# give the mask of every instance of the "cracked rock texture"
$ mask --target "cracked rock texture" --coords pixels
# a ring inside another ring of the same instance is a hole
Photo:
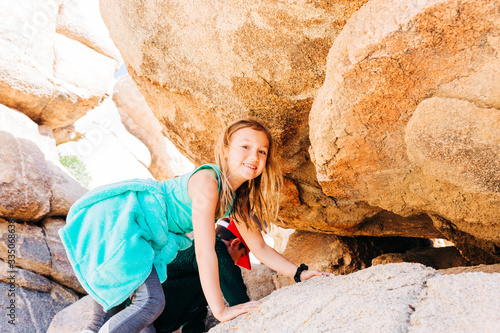
[[[87,295],[69,306],[58,312],[54,317],[48,328],[47,333],[79,333],[86,329],[89,323],[92,319],[93,303],[91,297]],[[73,315],[76,313],[80,314],[77,316]]]
[[[121,51],[131,76],[159,122],[162,133],[196,164],[211,162],[212,146],[221,128],[237,117],[256,116],[266,121],[275,135],[285,177],[280,226],[298,229],[287,253],[296,263],[305,262],[344,274],[369,266],[371,257],[379,254],[375,242],[350,238],[357,236],[383,236],[384,246],[393,245],[392,236],[448,238],[471,264],[500,262],[499,190],[500,92],[500,2],[493,0],[446,0],[258,1],[100,0],[100,10],[118,50],[110,39],[98,11],[98,1],[52,0],[42,2],[30,0],[15,3],[4,1],[0,4],[0,275],[2,287],[9,288],[9,269],[17,272],[19,332],[44,332],[54,313],[76,300],[79,289],[56,234],[70,205],[85,192],[58,164],[53,131],[58,137],[71,132],[71,124],[108,96]],[[468,274],[445,277],[418,264],[390,264],[368,268],[349,275],[317,279],[276,291],[257,311],[222,325],[221,330],[328,331],[498,331],[498,274]],[[15,268],[7,267],[8,223],[13,220],[16,226],[17,252]],[[0,297],[1,331],[6,327],[6,297]]]
[[[29,223],[13,222],[15,226],[15,233],[8,226],[9,222],[0,218],[0,288],[4,293],[0,299],[0,327],[2,332],[24,333],[41,332],[46,332],[54,315],[64,308],[78,300],[83,290],[76,278],[70,265],[57,233],[58,229],[64,225],[64,220],[60,219],[47,218],[41,222],[42,227]],[[14,299],[14,318],[8,317],[12,310],[7,308],[11,303]],[[9,235],[15,235],[15,243],[10,242]],[[14,257],[9,257],[9,251],[15,249]],[[14,319],[15,326],[9,323],[9,319]]]
[[[67,306],[78,300],[78,296],[73,292],[66,289],[55,283],[52,283],[51,290],[47,292],[34,291],[24,287],[18,286],[15,288],[16,292],[15,315],[15,326],[8,323],[11,318],[7,315],[11,314],[7,308],[10,304],[9,302],[12,298],[2,296],[0,299],[1,314],[0,321],[0,327],[3,333],[45,333],[54,315]],[[0,281],[0,290],[4,291],[10,289],[9,284]]]
[[[456,244],[462,254],[473,263],[499,262],[500,231],[498,210],[492,209],[500,200],[496,176],[500,174],[497,163],[499,135],[498,131],[500,26],[498,0],[449,0],[293,1],[197,1],[195,6],[183,1],[101,0],[100,7],[103,18],[128,67],[129,73],[163,127],[163,131],[190,160],[197,164],[211,161],[213,143],[220,130],[230,121],[238,117],[255,116],[267,121],[277,140],[278,152],[286,179],[279,224],[283,227],[348,236],[394,236],[448,238]]]
[[[159,2],[152,0],[100,1],[101,13],[113,39],[127,64],[129,73],[161,124],[165,135],[195,164],[213,161],[213,145],[222,128],[232,120],[242,117],[255,116],[267,122],[277,139],[278,153],[286,180],[284,204],[279,225],[312,231],[341,232],[380,212],[380,208],[343,198],[330,198],[324,195],[316,179],[314,166],[309,159],[309,111],[317,91],[324,81],[328,51],[350,16],[364,4],[367,0],[330,2],[318,1],[299,1],[291,2],[241,0],[232,2],[204,0],[193,3],[182,1]]]
[[[112,87],[114,73],[122,58],[111,40],[99,14],[98,1],[51,0],[43,1],[26,0],[20,2],[0,1],[0,123],[0,291],[0,332],[45,332],[55,314],[63,308],[77,300],[83,290],[75,277],[57,233],[64,224],[64,217],[73,203],[83,195],[86,191],[60,163],[53,132],[59,128],[69,126],[108,96]],[[15,311],[7,307],[15,304]],[[8,323],[11,318],[15,326]]]
[[[353,15],[335,41],[328,56],[326,79],[315,100],[310,113],[311,157],[316,167],[318,180],[324,193],[333,197],[345,197],[390,211],[401,216],[411,216],[422,213],[430,215],[434,226],[447,238],[456,244],[463,255],[474,263],[500,262],[500,210],[491,208],[500,205],[499,173],[500,133],[500,33],[499,2],[492,0],[429,0],[421,1],[371,0]]]
[[[75,276],[71,267],[65,251],[58,235],[58,230],[65,225],[64,220],[60,219],[47,218],[42,223],[42,227],[28,223],[19,223],[15,222],[15,230],[16,240],[15,245],[16,255],[15,262],[17,267],[51,278],[59,283],[68,287],[81,293],[85,293]],[[9,246],[8,237],[9,233],[8,222],[0,218],[0,257],[4,262],[8,262],[8,250]]]
[[[456,332],[465,331],[498,332],[500,328],[500,316],[498,310],[500,304],[499,291],[500,273],[490,274],[479,272],[475,273],[465,273],[453,275],[439,275],[427,280],[427,287],[422,298],[410,320],[409,332],[428,332],[451,331]],[[446,309],[446,313],[444,314],[440,309]]]
[[[443,275],[431,268],[419,264],[401,263],[375,266],[344,276],[317,277],[301,283],[279,289],[264,299],[262,304],[250,313],[238,317],[231,321],[218,325],[209,331],[212,333],[225,332],[376,332],[496,332],[500,329],[500,314],[498,310],[500,303],[500,274],[474,273],[465,273],[453,275]]]
[[[86,191],[76,180],[69,175],[67,170],[60,163],[51,129],[45,125],[38,125],[21,112],[11,109],[0,104],[0,180],[0,217],[36,222],[47,216],[65,216],[74,202],[83,195]]]
[[[14,4],[4,0],[0,4],[0,16],[2,23],[0,27],[0,103],[23,112],[38,124],[44,124],[54,128],[70,125],[92,108],[100,103],[108,93],[109,86],[121,58],[118,51],[107,35],[107,31],[99,15],[98,0],[85,1],[65,0],[50,0],[42,2],[33,0],[27,0]]]

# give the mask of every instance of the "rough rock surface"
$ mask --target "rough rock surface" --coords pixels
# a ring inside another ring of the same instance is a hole
[[[162,133],[162,128],[158,120],[154,115],[144,98],[129,75],[125,75],[118,79],[114,87],[113,98],[119,112],[121,120],[128,131],[144,143],[148,149],[151,155],[151,162],[148,168],[149,172],[158,180],[164,180],[176,176],[175,172],[170,166],[170,162],[172,158],[168,153],[166,141]]]
[[[500,273],[490,274],[479,272],[481,273],[467,273],[452,275],[438,275],[427,281],[427,287],[420,303],[415,306],[416,310],[410,319],[410,327],[408,332],[437,332],[441,331],[456,332],[462,331],[467,332],[479,331],[484,332],[498,332],[500,328],[500,315],[498,309],[500,302],[498,295]],[[446,309],[446,311],[436,311],[436,309]]]
[[[163,127],[165,135],[195,164],[212,161],[214,140],[226,124],[239,117],[256,116],[268,122],[277,140],[278,152],[287,181],[285,196],[280,225],[290,228],[333,231],[345,230],[380,212],[380,208],[371,207],[365,203],[342,198],[336,199],[325,196],[316,179],[315,170],[308,153],[309,139],[308,114],[317,91],[325,79],[326,56],[334,40],[352,13],[362,6],[367,0],[334,2],[314,1],[278,2],[241,0],[236,2],[202,0],[194,4],[183,1],[166,2],[130,0],[126,1],[104,0],[100,2],[103,18],[128,67],[128,71]]]
[[[54,316],[47,333],[79,333],[87,326],[91,318],[92,304],[90,297],[87,295],[68,307],[62,310]],[[251,300],[258,300],[268,295],[274,291],[276,287],[271,276],[277,274],[265,266],[260,264],[252,264],[252,271],[242,269],[243,278],[247,287],[247,292]],[[206,323],[207,327],[211,328],[220,322],[209,312]],[[0,264],[0,272],[3,270]],[[80,314],[75,317],[75,313]]]
[[[64,171],[64,167],[60,164],[51,130],[46,126],[39,126],[22,113],[0,105],[0,180],[0,216],[6,218],[12,218],[25,221],[37,221],[48,215],[57,216],[66,215],[71,205],[87,191]]]
[[[56,21],[56,32],[78,41],[99,53],[116,60],[121,60],[121,55],[109,36],[109,33],[100,15],[99,6],[99,0],[77,1],[79,0],[60,0],[60,5],[58,15]]]
[[[6,262],[8,261],[9,238],[9,234],[15,234],[15,264],[17,267],[49,277],[61,284],[66,286],[81,293],[86,293],[80,285],[76,278],[68,260],[64,249],[58,236],[57,231],[65,224],[64,220],[48,218],[42,222],[42,227],[33,224],[25,223],[9,222],[0,218],[0,258]],[[12,223],[14,226],[15,232],[10,231]]]
[[[500,24],[497,0],[429,0],[421,1],[371,0],[353,15],[335,41],[329,53],[326,79],[315,100],[310,113],[311,157],[316,167],[318,179],[324,192],[329,196],[350,198],[405,216],[427,213],[432,215],[434,226],[456,245],[463,255],[476,262],[498,262],[500,241],[499,211],[491,208],[500,204],[500,189],[498,185],[500,143],[500,57]]]
[[[65,221],[60,218],[50,218],[50,217],[43,220],[41,224],[45,238],[46,243],[51,255],[51,269],[50,276],[56,281],[80,293],[87,294],[81,286],[76,277],[69,261],[65,250],[58,233],[59,229],[65,226]]]
[[[21,269],[16,267],[15,270],[15,285],[17,286],[26,288],[34,291],[45,292],[49,292],[52,290],[52,286],[51,281],[47,278],[43,276],[28,270]],[[9,284],[14,281],[11,275],[14,270],[12,269],[7,260],[6,261],[0,260],[0,282],[4,282]]]
[[[483,264],[481,265],[466,267],[456,267],[440,270],[440,273],[445,274],[458,274],[472,272],[496,273],[500,273],[500,264],[486,265]]]
[[[87,295],[59,312],[54,316],[46,333],[80,333],[86,328],[92,317],[93,304],[91,297]]]
[[[277,290],[266,298],[256,310],[214,327],[210,332],[340,332],[444,332],[448,331],[471,332],[497,332],[500,328],[500,314],[498,310],[500,303],[500,274],[468,273],[453,275],[442,275],[433,269],[417,264],[404,263],[374,266],[345,276],[318,277],[307,281]],[[436,309],[446,309],[446,311],[436,311]]]
[[[377,257],[372,260],[372,265],[377,265],[391,263],[409,262],[422,264],[433,268],[442,270],[454,267],[459,267],[468,266],[469,262],[461,256],[459,251],[455,247],[452,246],[448,247],[437,248],[429,247],[431,248],[414,249],[410,250],[405,253],[388,253]]]
[[[403,253],[412,249],[427,245],[424,240],[412,238],[394,237],[345,237],[322,233],[317,233],[302,231],[296,231],[290,237],[286,248],[282,255],[297,265],[305,263],[312,269],[330,272],[339,275],[348,274],[363,269],[372,265],[372,260],[381,255],[387,253]],[[289,280],[289,284],[293,283],[292,278],[285,278]]]
[[[84,1],[60,0],[50,0],[42,2],[30,0],[13,4],[7,1],[0,2],[0,18],[3,23],[0,29],[0,104],[14,108],[26,114],[38,124],[46,124],[53,128],[70,125],[93,107],[99,104],[106,95],[119,62],[119,54],[109,38],[105,39],[107,32],[98,11],[98,0]]]
[[[0,186],[0,215],[6,217],[13,218],[38,220],[49,213],[51,196],[50,185],[51,182],[49,170],[45,163],[38,163],[45,160],[43,154],[34,143],[23,139],[18,140],[11,134],[1,130],[0,135],[1,149],[0,160],[0,173],[2,176],[2,183]]]
[[[275,290],[278,289],[273,281],[273,277],[277,273],[263,264],[259,264],[251,263],[251,270],[241,269],[243,278],[246,286],[247,286],[247,294],[250,300],[259,300],[264,297],[267,296]]]
[[[53,282],[50,292],[41,292],[33,291],[24,287],[17,286],[13,288],[7,283],[0,282],[0,290],[4,292],[10,289],[15,290],[15,308],[12,313],[7,307],[11,305],[10,301],[14,298],[2,295],[0,298],[0,327],[2,332],[9,333],[41,333],[46,332],[54,315],[64,308],[78,299],[78,297],[75,293],[68,290]],[[8,320],[14,320],[15,325],[10,324]],[[9,317],[10,313],[15,317]]]
[[[64,224],[64,220],[48,218],[42,222],[43,228],[35,225],[26,223],[8,222],[0,218],[0,288],[5,294],[0,297],[0,327],[2,332],[30,333],[35,332],[46,332],[54,315],[64,308],[78,300],[79,296],[77,292],[84,292],[75,277],[56,231]],[[66,289],[66,285],[72,289]]]

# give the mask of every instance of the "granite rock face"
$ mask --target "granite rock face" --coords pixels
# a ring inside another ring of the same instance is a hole
[[[460,252],[453,246],[445,247],[436,248],[432,247],[426,248],[415,248],[403,253],[387,253],[373,259],[371,265],[375,265],[391,263],[398,263],[405,262],[420,263],[426,266],[441,270],[448,269],[455,267],[465,267],[469,266],[469,262],[461,256]]]
[[[44,332],[48,327],[53,316],[60,310],[78,299],[78,292],[84,292],[73,273],[57,232],[65,223],[64,219],[48,216],[66,216],[71,205],[87,191],[65,171],[59,160],[51,128],[46,125],[38,125],[22,113],[0,105],[0,177],[2,181],[0,185],[0,279],[3,291],[14,290],[11,298],[7,293],[1,297],[0,324],[2,332]],[[8,323],[10,311],[6,307],[11,300],[15,300],[15,326]]]
[[[0,299],[0,325],[2,332],[45,332],[49,326],[53,316],[61,310],[79,299],[80,293],[84,291],[78,282],[71,268],[65,252],[57,234],[58,229],[64,225],[64,220],[48,218],[42,222],[43,227],[28,223],[22,223],[11,221],[6,221],[0,218],[0,288],[5,293]]]
[[[461,253],[474,263],[500,261],[498,211],[490,208],[499,198],[496,184],[498,145],[496,120],[499,101],[498,2],[492,0],[470,1],[434,0],[402,2],[394,0],[336,2],[300,1],[289,4],[278,2],[246,2],[200,1],[194,6],[184,2],[125,1],[101,0],[101,12],[112,37],[127,63],[129,73],[163,127],[163,131],[190,160],[197,164],[211,161],[213,143],[220,130],[230,121],[240,117],[255,116],[267,122],[277,140],[279,158],[285,175],[285,188],[278,226],[345,236],[393,236],[447,238],[457,244]]]
[[[93,304],[91,297],[87,295],[59,312],[54,316],[46,333],[80,333],[87,327],[92,318]],[[74,315],[78,313],[78,317]]]
[[[439,275],[427,281],[427,289],[410,320],[410,328],[408,332],[451,331],[472,331],[495,332],[500,330],[500,317],[497,310],[500,303],[498,299],[498,286],[500,274],[489,274],[481,272],[477,273],[465,273],[454,275]],[[436,311],[436,309],[447,309],[446,312]]]
[[[0,325],[2,332],[9,333],[22,333],[45,332],[48,328],[54,315],[64,308],[78,300],[78,296],[73,292],[64,288],[53,282],[50,291],[46,292],[34,291],[24,287],[19,286],[13,287],[8,283],[0,282],[0,288],[3,292],[7,290],[14,290],[15,297],[10,297],[2,295],[0,299]],[[15,298],[15,304],[9,302]],[[13,304],[14,309],[9,308]],[[8,322],[12,320],[13,324]]]
[[[433,269],[418,264],[403,263],[374,266],[345,276],[315,277],[307,281],[280,289],[265,298],[260,306],[251,312],[216,326],[210,332],[331,332],[439,332],[453,331],[468,332],[497,332],[500,328],[500,315],[498,311],[500,296],[500,274],[474,273],[465,273],[453,275],[443,275]],[[446,311],[436,311],[436,309],[446,309]]]
[[[287,180],[282,218],[278,225],[309,230],[342,231],[380,212],[380,208],[343,198],[336,199],[325,196],[317,182],[315,169],[309,158],[309,111],[317,91],[325,80],[326,57],[332,44],[350,16],[364,4],[366,0],[334,2],[310,1],[297,1],[293,3],[258,1],[197,1],[195,5],[182,1],[168,1],[161,4],[155,1],[126,1],[104,0],[100,2],[101,13],[113,39],[127,64],[129,73],[163,127],[164,134],[195,164],[213,162],[213,145],[222,128],[232,120],[243,117],[257,117],[268,123],[277,141],[279,158]],[[337,221],[339,225],[332,225],[331,221]]]
[[[302,263],[306,263],[309,268],[332,273],[338,275],[345,275],[371,266],[374,259],[384,254],[390,253],[395,255],[402,254],[413,249],[429,246],[429,242],[419,238],[393,237],[347,237],[330,234],[309,232],[305,231],[295,231],[290,237],[286,248],[283,255],[288,259],[298,266]],[[289,284],[293,283],[292,278],[286,278],[290,282]]]
[[[498,182],[499,166],[500,74],[499,3],[491,0],[472,1],[436,0],[420,1],[372,0],[353,15],[335,41],[329,53],[326,79],[313,104],[310,115],[311,156],[316,168],[318,180],[324,193],[332,197],[347,197],[406,217],[423,213],[431,216],[434,226],[448,239],[455,243],[464,256],[476,263],[500,261],[500,243],[499,212],[495,208],[500,202]]]
[[[318,2],[298,1],[292,5],[284,3],[243,0],[229,3],[224,1],[198,1],[194,4],[178,1],[169,1],[161,4],[155,1],[121,1],[105,0],[100,2],[101,13],[113,40],[120,50],[128,67],[129,72],[173,142],[193,161],[200,163],[212,158],[211,148],[218,133],[231,120],[245,116],[258,116],[271,123],[280,143],[289,142],[287,152],[282,152],[286,160],[286,169],[294,169],[304,163],[304,148],[302,142],[307,143],[307,117],[315,93],[324,80],[326,56],[333,41],[350,15],[367,1],[353,1],[327,4]]]
[[[120,60],[120,54],[107,35],[107,31],[98,13],[98,0],[85,1],[61,0],[49,0],[43,2],[29,0],[13,4],[5,1],[0,4],[0,18],[3,23],[0,29],[0,103],[23,112],[38,124],[44,124],[54,128],[70,125],[92,108],[100,103],[107,94],[114,73]]]
[[[42,223],[42,227],[29,223],[9,222],[0,218],[0,257],[4,262],[8,262],[9,234],[15,234],[15,266],[50,278],[55,281],[72,289],[81,293],[86,293],[80,285],[71,267],[65,251],[57,233],[59,229],[65,225],[64,220],[60,219],[47,218]],[[12,227],[16,232],[11,232]]]
[[[114,87],[113,99],[120,114],[121,121],[129,132],[143,142],[147,147],[151,155],[151,162],[148,168],[154,178],[161,181],[173,177],[177,175],[170,165],[173,158],[169,155],[165,138],[162,133],[162,128],[158,120],[154,115],[144,98],[129,75],[125,75],[118,79]]]
[[[64,167],[60,163],[51,129],[44,126],[39,126],[21,112],[0,105],[0,177],[2,181],[0,185],[0,217],[9,218],[26,221],[38,221],[47,216],[62,216],[66,215],[71,205],[87,191],[65,171]]]
[[[259,300],[264,297],[267,296],[277,289],[277,287],[273,280],[276,272],[266,266],[262,264],[251,263],[251,270],[241,268],[242,275],[244,282],[247,287],[247,294],[250,300]]]

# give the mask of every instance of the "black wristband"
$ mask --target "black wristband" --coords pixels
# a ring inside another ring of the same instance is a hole
[[[307,270],[308,270],[308,266],[304,264],[301,264],[297,269],[296,273],[294,277],[294,281],[297,283],[301,282],[300,276],[301,276],[302,271]]]

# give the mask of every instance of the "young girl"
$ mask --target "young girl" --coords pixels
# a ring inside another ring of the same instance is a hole
[[[214,316],[221,321],[227,321],[258,306],[259,302],[253,301],[231,307],[225,307],[219,284],[217,257],[215,251],[215,219],[230,214],[236,218],[238,230],[250,249],[259,260],[271,268],[298,281],[326,273],[307,269],[305,265],[298,267],[286,259],[264,242],[261,232],[278,214],[278,194],[282,183],[280,171],[273,157],[274,151],[273,141],[269,132],[260,122],[250,119],[235,121],[227,127],[218,140],[215,151],[217,165],[202,165],[191,173],[161,182],[150,180],[133,180],[101,187],[88,193],[73,205],[67,217],[67,225],[60,230],[60,235],[76,275],[83,287],[96,301],[93,322],[89,330],[96,332],[154,332],[153,321],[163,311],[164,299],[161,284],[167,277],[166,265],[173,259],[178,251],[186,248],[190,241],[184,234],[194,230],[195,250],[203,291]],[[123,304],[130,296],[132,300],[130,307],[123,308]]]

